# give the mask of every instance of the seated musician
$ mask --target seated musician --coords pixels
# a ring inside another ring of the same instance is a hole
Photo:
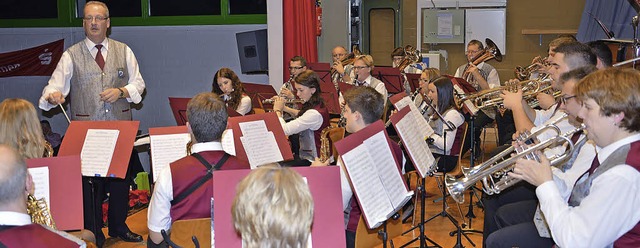
[[[0,134],[0,143],[6,144],[16,149],[24,159],[42,158],[45,153],[45,145],[46,141],[43,134],[37,114],[36,110],[32,103],[26,100],[17,98],[7,98],[0,103],[0,130],[3,130]]]
[[[290,77],[287,82],[284,83],[280,89],[279,95],[285,98],[290,100],[295,98],[295,86],[293,80],[296,76],[303,72],[307,70],[306,61],[305,57],[299,56],[294,56],[289,63],[289,67]]]
[[[453,170],[457,164],[458,156],[462,144],[461,144],[464,133],[464,116],[456,109],[453,96],[453,84],[449,78],[442,76],[429,83],[427,87],[428,88],[427,97],[436,108],[445,120],[440,119],[436,113],[432,111],[431,115],[428,119],[430,125],[435,132],[427,139],[430,148],[435,158],[438,158],[437,170],[441,172],[448,172]],[[449,123],[452,129],[449,129],[445,123]]]
[[[428,89],[428,85],[434,80],[440,76],[440,71],[436,68],[426,68],[421,74],[419,81],[419,89],[412,95],[414,103],[422,113],[425,118],[429,118],[427,111],[428,106],[425,101],[424,101],[427,95]]]
[[[424,68],[420,63],[416,63],[412,61],[411,62],[403,65],[402,63],[405,59],[407,55],[405,51],[405,48],[401,47],[398,47],[394,49],[394,50],[391,54],[392,62],[392,66],[393,68],[397,68],[401,66],[405,66],[403,67],[401,72],[407,73],[418,74],[422,73],[422,68]]]
[[[228,68],[221,68],[215,73],[212,85],[212,92],[221,96],[226,105],[240,114],[245,115],[251,112],[252,110],[251,98],[247,95],[241,82],[235,72]]]
[[[64,232],[54,230],[41,225],[32,223],[27,210],[27,195],[33,192],[34,188],[33,181],[27,170],[27,166],[21,155],[14,149],[10,146],[5,144],[0,144],[0,190],[0,223],[0,247],[86,247],[86,242]]]
[[[242,247],[249,248],[273,247],[294,248],[308,247],[310,235],[314,212],[314,204],[310,190],[307,184],[299,174],[290,168],[282,167],[276,164],[271,164],[258,167],[250,172],[238,185],[231,211],[234,227],[241,235],[243,243]]]
[[[590,47],[596,55],[597,57],[597,63],[596,67],[599,69],[603,69],[609,67],[611,67],[613,62],[613,56],[611,51],[607,45],[602,41],[591,41],[586,43],[586,45]]]
[[[493,240],[501,240],[498,242],[520,242],[516,240],[526,240],[529,238],[519,237],[512,241],[506,241],[510,239],[503,236],[516,230],[524,235],[533,235],[536,239],[539,233],[527,232],[528,229],[536,230],[536,225],[543,229],[545,224],[539,223],[534,223],[534,218],[536,214],[538,203],[537,197],[531,200],[525,200],[507,204],[502,206],[496,211],[495,218],[485,221],[492,221],[494,226],[504,227],[492,233]],[[577,132],[570,137],[574,147],[570,157],[566,162],[552,168],[553,176],[563,198],[568,199],[571,193],[573,186],[580,176],[589,169],[589,166],[596,154],[596,150],[595,145],[592,141],[588,141],[586,134],[582,132]],[[567,112],[569,122],[577,129],[583,121],[577,117],[582,107],[575,97],[574,89],[581,79],[597,69],[593,66],[587,67],[581,67],[562,74],[559,82],[562,86],[562,94],[560,107],[562,111]]]
[[[381,119],[384,108],[385,98],[375,90],[369,87],[355,87],[345,92],[344,96],[345,104],[344,116],[346,120],[346,131],[350,133],[355,133],[363,129],[373,123]],[[345,215],[346,234],[347,248],[355,247],[355,235],[361,214],[361,210],[359,204],[354,196],[341,159],[337,159],[339,167],[341,165],[341,185],[343,204],[343,208]],[[403,158],[397,170],[402,170],[401,166],[405,161],[401,148],[394,142],[390,142],[394,155],[398,158]],[[311,166],[319,166],[328,165],[328,161],[323,163],[317,159]]]
[[[382,95],[386,98],[388,94],[385,84],[377,78],[373,77],[371,73],[374,68],[374,63],[373,59],[371,55],[358,55],[355,60],[353,68],[355,72],[355,76],[351,84],[358,86],[365,86],[373,88]]]
[[[640,160],[640,119],[638,110],[640,106],[640,72],[630,69],[610,68],[593,72],[575,86],[575,96],[582,105],[578,116],[583,119],[588,136],[600,149],[591,164],[589,170],[582,175],[574,186],[568,201],[562,194],[561,187],[555,183],[549,161],[543,157],[540,161],[518,159],[512,177],[525,180],[536,187],[536,194],[540,202],[540,208],[549,227],[551,239],[527,235],[530,239],[520,241],[531,247],[549,247],[554,243],[559,247],[637,247],[640,236],[640,214],[637,210],[640,206]],[[497,232],[490,236],[490,241],[495,240],[495,247],[512,247],[517,244],[510,242],[518,237],[513,237],[505,242],[494,238]],[[517,233],[519,237],[526,237],[521,233]],[[537,231],[533,229],[529,233]]]
[[[299,134],[299,150],[293,160],[283,163],[289,166],[309,166],[315,157],[319,157],[320,145],[320,135],[323,129],[329,126],[329,113],[321,96],[320,85],[320,80],[315,72],[308,70],[298,75],[295,79],[295,84],[298,98],[304,102],[301,109],[299,110],[284,106],[284,99],[281,97],[277,97],[273,107],[278,116],[284,130],[285,135]],[[296,118],[288,122],[283,119],[283,110]]]
[[[189,130],[193,144],[192,149],[193,154],[177,160],[160,172],[158,177],[148,211],[148,218],[149,238],[146,243],[150,247],[165,247],[166,243],[161,234],[161,230],[169,231],[173,222],[177,220],[186,219],[204,218],[211,217],[212,175],[206,172],[211,168],[215,170],[249,169],[250,167],[247,163],[225,153],[220,142],[221,136],[227,125],[227,113],[225,104],[220,100],[219,96],[213,93],[200,93],[192,98],[187,105],[187,117]],[[203,182],[199,186],[191,188],[199,182]],[[209,179],[200,181],[205,178]]]
[[[333,62],[331,68],[337,73],[332,74],[332,82],[335,84],[339,82],[351,82],[354,76],[353,73],[353,64],[345,64],[345,60],[349,55],[348,51],[342,46],[336,46],[332,51],[332,56]]]

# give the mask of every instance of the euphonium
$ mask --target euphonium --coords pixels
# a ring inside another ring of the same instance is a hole
[[[304,100],[298,99],[285,99],[284,102],[287,103],[304,103]],[[261,102],[264,104],[272,104],[276,101],[272,99],[266,99]]]
[[[518,151],[512,146],[481,164],[471,168],[463,168],[462,171],[465,176],[459,179],[449,175],[445,176],[445,184],[453,199],[460,203],[464,202],[464,191],[481,180],[483,184],[483,191],[489,195],[496,194],[520,181],[510,177],[507,173],[512,171],[516,160],[523,157],[530,159],[536,159],[535,152],[567,143],[568,147],[563,154],[549,158],[551,165],[554,166],[558,165],[570,158],[574,148],[574,144],[570,141],[570,136],[581,129],[582,127],[562,135],[560,129],[555,125],[567,117],[566,113],[563,117],[533,133],[522,135],[518,140],[528,140],[535,137],[539,134],[550,130],[556,132],[556,136],[527,148]],[[503,160],[502,159],[515,151],[516,155]]]
[[[399,63],[397,68],[402,72],[403,72],[406,67],[412,64],[417,63],[420,59],[420,52],[410,45],[406,45],[404,49],[405,56],[400,63]]]
[[[494,59],[498,62],[502,62],[502,55],[499,49],[495,43],[490,39],[486,37],[485,42],[487,46],[484,50],[485,51],[471,60],[471,63],[476,66],[483,62],[485,62],[489,60]],[[463,73],[463,78],[468,81],[469,73],[467,70],[469,65],[468,64]]]
[[[50,210],[44,198],[36,199],[33,195],[29,194],[27,198],[27,212],[30,216],[33,223],[44,225],[49,227],[56,230],[56,226],[51,214]]]

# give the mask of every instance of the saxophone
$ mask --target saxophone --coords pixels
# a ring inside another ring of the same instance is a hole
[[[321,131],[320,138],[321,145],[320,148],[319,160],[324,163],[325,162],[331,157],[331,146],[329,137],[328,137],[330,132],[333,127],[332,126],[328,126]]]
[[[32,222],[36,224],[44,225],[53,229],[56,229],[56,226],[51,214],[50,210],[44,198],[36,199],[33,195],[29,194],[27,198],[27,212],[31,217]]]

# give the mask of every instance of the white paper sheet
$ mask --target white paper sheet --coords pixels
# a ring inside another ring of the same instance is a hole
[[[451,13],[438,13],[437,16],[437,22],[438,38],[451,38],[453,35],[453,14]]]
[[[401,139],[403,142],[404,146],[411,157],[421,176],[426,177],[431,172],[435,171],[434,165],[435,159],[429,148],[427,143],[421,137],[413,134],[418,133],[418,128],[416,124],[417,123],[412,115],[407,115],[398,122],[395,126]]]
[[[259,135],[264,133],[269,132],[265,122],[262,120],[258,120],[254,121],[244,122],[239,123],[239,126],[243,136],[251,136],[255,134]]]
[[[221,143],[224,151],[228,154],[233,155],[231,156],[236,156],[235,145],[234,141],[233,130],[231,129],[226,129],[223,133],[221,139]]]
[[[427,121],[420,112],[418,108],[410,98],[406,96],[395,104],[396,109],[401,110],[408,105],[410,107],[410,111],[409,115],[412,115],[414,120],[415,120],[418,127],[417,133],[425,139],[435,132],[433,130],[430,126]]]
[[[119,134],[119,130],[101,129],[88,129],[81,152],[82,172],[83,176],[94,176],[99,175],[103,177],[107,174],[113,155]]]
[[[249,163],[252,169],[265,164],[270,163],[279,162],[284,160],[275,138],[274,132],[267,132],[263,133],[254,133],[248,136],[246,135],[239,137],[246,152]]]
[[[28,171],[32,177],[35,187],[34,195],[37,200],[44,198],[46,202],[48,207],[51,208],[50,197],[50,188],[49,171],[49,167],[43,166],[45,167],[29,168]]]
[[[186,145],[190,140],[190,133],[179,133],[177,134],[151,135],[150,137],[152,166],[153,166],[153,181],[155,182],[161,171],[171,163],[187,155]]]

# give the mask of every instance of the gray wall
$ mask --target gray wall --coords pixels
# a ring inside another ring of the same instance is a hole
[[[322,35],[318,37],[318,60],[321,62],[332,62],[331,52],[334,47],[340,45],[345,47],[350,52],[349,23],[349,1],[341,0],[322,0],[322,6],[323,10],[322,17]]]
[[[215,71],[222,67],[229,67],[239,74],[240,79],[245,82],[268,84],[268,77],[264,75],[240,75],[240,63],[237,51],[235,33],[266,28],[266,25],[217,25],[215,26],[179,26],[157,27],[113,27],[110,37],[128,44],[134,52],[140,65],[140,70],[147,86],[146,92],[142,104],[133,111],[133,118],[140,121],[140,130],[146,133],[149,127],[171,126],[176,124],[170,109],[167,97],[171,96],[182,97],[191,97],[200,92],[211,90],[211,83]],[[0,53],[28,48],[64,38],[65,42],[65,49],[84,38],[83,28],[20,28],[0,29]],[[0,99],[11,98],[24,98],[36,105],[43,89],[50,77],[31,77],[18,77],[0,78]],[[54,131],[63,134],[68,126],[64,117],[59,111],[39,112],[41,119],[48,119],[52,124]]]

